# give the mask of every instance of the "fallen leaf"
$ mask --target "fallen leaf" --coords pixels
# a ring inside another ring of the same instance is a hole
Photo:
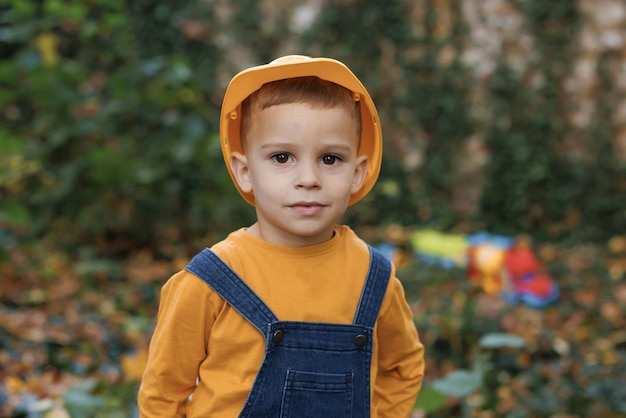
[[[147,348],[142,348],[131,354],[125,354],[121,356],[121,364],[124,374],[126,381],[137,381],[141,380],[146,364],[147,364],[148,352]]]

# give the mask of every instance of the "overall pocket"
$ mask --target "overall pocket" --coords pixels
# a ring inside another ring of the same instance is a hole
[[[353,373],[349,372],[338,374],[314,373],[288,370],[284,386],[280,418],[335,418],[352,417],[353,389]]]

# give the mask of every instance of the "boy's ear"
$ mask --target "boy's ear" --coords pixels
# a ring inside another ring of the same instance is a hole
[[[367,172],[368,164],[367,155],[362,155],[357,157],[357,162],[352,183],[351,192],[353,194],[357,192],[361,189]]]
[[[238,152],[232,152],[230,160],[231,169],[237,183],[239,187],[243,192],[248,193],[252,191],[252,183],[250,177],[249,168],[247,158],[245,155]]]

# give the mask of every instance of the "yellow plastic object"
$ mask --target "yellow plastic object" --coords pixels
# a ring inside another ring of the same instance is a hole
[[[447,260],[460,267],[465,265],[468,245],[464,235],[443,233],[435,230],[427,229],[423,229],[411,233],[410,238],[410,242],[413,249],[419,254],[440,259],[443,261]]]

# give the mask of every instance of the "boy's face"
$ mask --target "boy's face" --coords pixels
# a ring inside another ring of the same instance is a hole
[[[233,153],[231,165],[239,186],[245,192],[253,191],[258,222],[251,228],[251,232],[272,243],[288,246],[299,246],[312,245],[326,241],[332,237],[334,227],[346,210],[351,195],[360,189],[367,169],[367,156],[358,156],[358,136],[355,123],[344,110],[338,108],[318,109],[299,103],[272,106],[258,113],[253,120],[246,138],[245,155]]]

